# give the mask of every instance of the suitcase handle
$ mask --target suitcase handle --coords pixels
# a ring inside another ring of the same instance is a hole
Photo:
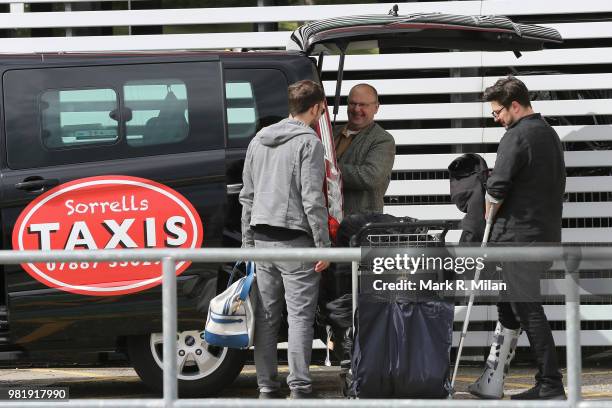
[[[434,221],[416,220],[410,217],[406,217],[394,222],[370,222],[361,227],[359,231],[350,238],[350,247],[358,247],[364,235],[368,232],[374,229],[391,228],[403,228],[428,227],[431,229],[441,229],[443,232],[439,235],[442,242],[443,242],[449,229],[453,227],[455,223],[448,221]]]

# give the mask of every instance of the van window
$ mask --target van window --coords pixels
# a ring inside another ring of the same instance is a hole
[[[116,92],[112,89],[81,89],[79,90],[50,90],[43,92],[40,98],[40,102],[42,133],[42,141],[47,148],[54,149],[87,144],[112,143],[118,139],[119,133],[119,123],[111,117],[111,113],[117,110],[118,104],[118,98]]]
[[[3,76],[5,116],[5,131],[8,166],[13,169],[19,169],[88,162],[223,149],[225,136],[223,86],[219,61],[202,62],[133,64],[14,70],[6,71]]]
[[[151,145],[173,143],[182,141],[187,137],[189,129],[187,88],[184,83],[177,79],[167,79],[165,80],[127,82],[123,89],[126,107],[131,111],[131,119],[126,121],[127,144],[134,146]]]
[[[252,86],[250,82],[227,82],[225,85],[226,90],[227,110],[228,136],[229,140],[236,139],[250,139],[254,134],[257,127],[257,117],[256,106]]]
[[[225,80],[226,113],[228,134],[227,147],[246,147],[254,135],[262,128],[277,122],[288,116],[288,82],[282,71],[274,69],[228,69],[224,70]]]

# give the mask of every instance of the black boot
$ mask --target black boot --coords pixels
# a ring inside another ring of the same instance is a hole
[[[510,398],[513,400],[565,400],[566,398],[565,392],[563,387],[552,387],[538,383],[530,389],[521,393],[514,395]]]
[[[297,389],[293,389],[292,391],[291,389],[288,399],[312,399],[317,397],[311,392],[307,392],[301,391]]]
[[[352,336],[352,328],[345,329],[339,329],[334,332],[336,341],[334,342],[336,355],[340,362],[340,384],[342,393],[345,397],[348,396],[349,391],[352,381],[352,376],[350,371],[351,365],[351,358],[353,341]]]
[[[535,376],[536,384],[533,388],[523,393],[513,396],[512,399],[565,399],[565,394],[562,381],[562,377],[559,367],[557,358],[555,345],[551,330],[543,309],[541,303],[516,303],[515,305],[520,316],[521,324],[526,332],[529,340],[530,346],[536,360],[538,371]]]

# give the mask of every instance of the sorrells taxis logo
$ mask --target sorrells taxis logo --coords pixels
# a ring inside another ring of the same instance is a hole
[[[20,250],[58,249],[75,250],[137,248],[197,248],[201,246],[203,235],[202,223],[195,209],[182,195],[166,186],[146,179],[124,176],[103,176],[80,179],[63,184],[45,193],[29,204],[20,215],[13,231],[13,248]],[[132,293],[161,284],[161,262],[51,262],[22,264],[23,268],[37,280],[49,286],[76,293],[99,296]],[[176,269],[177,276],[188,267],[191,262],[179,262]]]

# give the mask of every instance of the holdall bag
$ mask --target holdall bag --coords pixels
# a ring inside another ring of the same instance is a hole
[[[254,309],[255,301],[251,299],[250,293],[255,277],[255,265],[252,261],[246,263],[247,275],[232,283],[234,274],[240,262],[235,265],[230,276],[227,289],[212,299],[209,306],[204,339],[208,344],[223,347],[245,349],[253,346],[254,336]]]
[[[360,294],[355,341],[353,347],[351,378],[352,383],[348,392],[349,396],[363,398],[446,398],[451,394],[450,375],[450,358],[454,313],[454,303],[438,300],[424,302],[396,302],[382,301],[371,295]]]

